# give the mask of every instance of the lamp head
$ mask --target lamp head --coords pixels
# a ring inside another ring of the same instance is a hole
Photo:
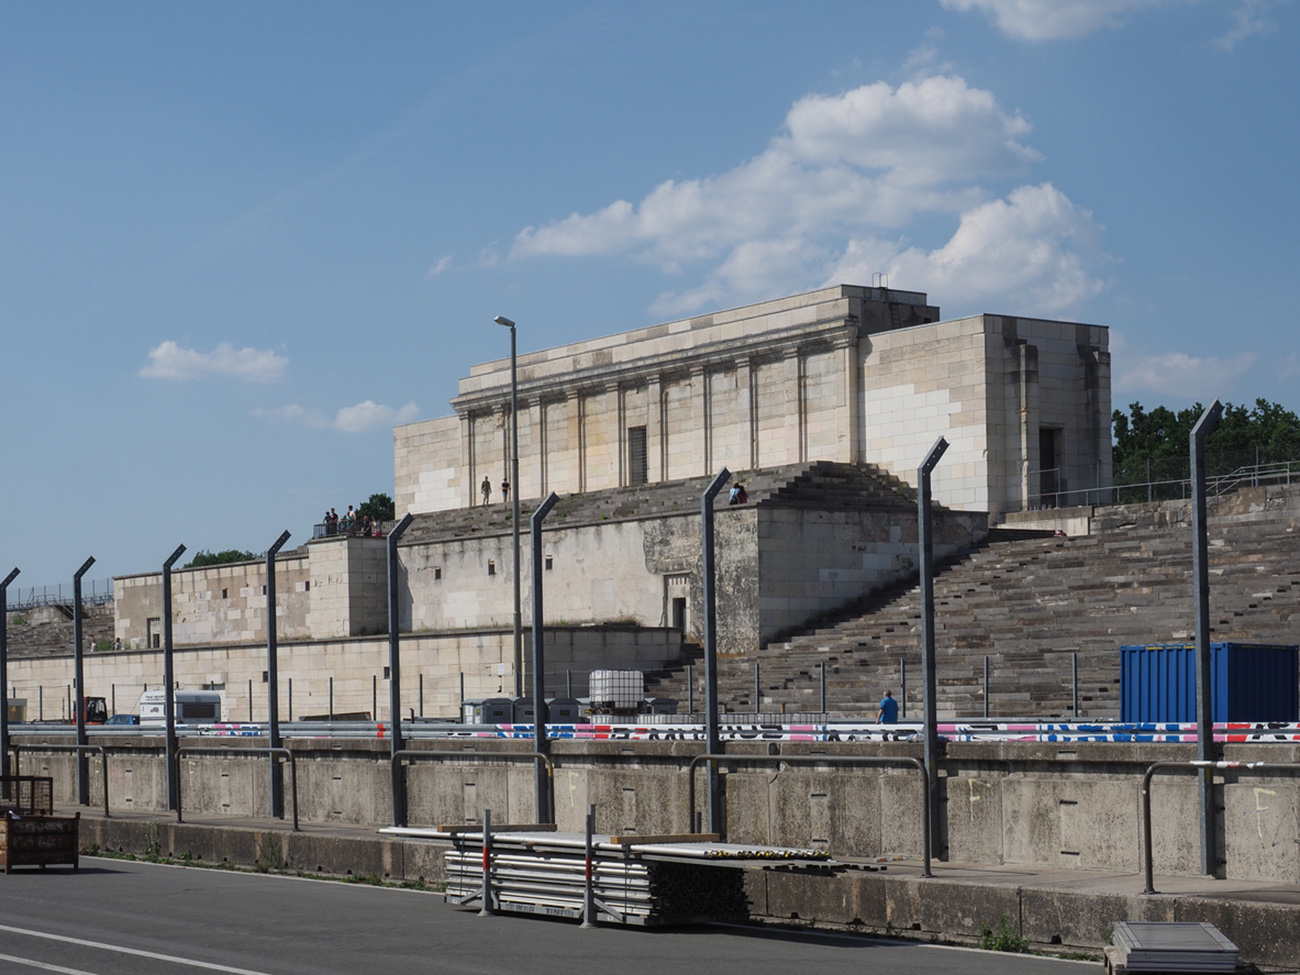
[[[515,328],[516,323],[513,321],[503,316],[496,316],[493,321],[499,325],[510,328]]]

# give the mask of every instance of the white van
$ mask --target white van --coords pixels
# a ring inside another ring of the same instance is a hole
[[[220,693],[213,691],[190,691],[176,690],[174,694],[174,719],[177,724],[209,724],[221,721],[222,702]],[[165,690],[148,690],[142,694],[139,704],[140,726],[165,726]]]

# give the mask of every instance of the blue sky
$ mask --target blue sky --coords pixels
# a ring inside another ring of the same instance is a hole
[[[1035,315],[1111,325],[1116,407],[1268,398],[1300,410],[1297,248],[1298,4],[1293,0],[928,0],[889,2],[264,3],[9,2],[0,5],[0,449],[0,497],[8,514],[0,564],[23,569],[15,587],[66,583],[88,555],[98,559],[86,578],[155,570],[174,548],[265,550],[286,527],[301,544],[323,511],[393,490],[392,425],[445,414],[469,365],[509,353],[498,313],[518,321],[521,352],[886,272],[893,287],[927,291],[946,317],[982,312]]]

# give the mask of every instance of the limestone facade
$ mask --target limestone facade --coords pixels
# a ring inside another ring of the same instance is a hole
[[[951,446],[932,481],[937,502],[993,515],[1080,500],[1110,483],[1110,392],[1108,331],[1106,327],[986,314],[945,322],[923,293],[844,285],[804,294],[518,356],[520,481],[522,499],[710,475],[725,465],[735,473],[818,460],[873,463],[907,482],[940,434]],[[452,402],[456,415],[395,428],[395,498],[399,515],[474,506],[484,476],[496,491],[509,466],[510,363],[507,358],[474,366]]]
[[[276,561],[276,629],[278,638],[286,641],[357,636],[387,632],[387,583],[386,544],[383,539],[339,536],[312,542],[310,546],[280,555]],[[171,571],[173,644],[186,646],[266,641],[266,568],[264,560]],[[163,595],[160,572],[116,577],[114,583],[115,635],[128,650],[161,647]]]

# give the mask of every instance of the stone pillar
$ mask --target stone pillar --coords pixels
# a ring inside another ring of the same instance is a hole
[[[468,508],[478,503],[478,483],[474,445],[475,427],[474,417],[467,412],[460,415],[461,457],[461,470],[466,473],[463,478],[463,504]]]
[[[842,360],[842,376],[847,398],[847,423],[849,434],[849,440],[846,460],[850,463],[857,463],[861,460],[864,435],[862,427],[862,410],[860,400],[860,371],[858,361],[858,343],[856,337],[847,339],[838,347]]]
[[[627,413],[626,406],[626,391],[622,385],[617,383],[612,383],[607,386],[607,392],[612,392],[615,398],[617,419],[616,439],[618,455],[617,464],[617,485],[622,486],[627,486],[629,477],[628,450],[628,442],[626,424]]]
[[[501,408],[500,412],[501,420],[500,428],[501,436],[501,455],[500,479],[509,480],[511,465],[511,446],[510,425],[512,418],[508,401]],[[499,488],[499,480],[494,477],[494,487]],[[512,485],[512,491],[516,487]]]
[[[692,369],[691,382],[697,389],[696,400],[696,416],[700,422],[690,425],[699,432],[701,449],[700,454],[703,460],[702,468],[699,473],[706,476],[713,471],[711,392],[709,374],[704,366],[697,366]]]
[[[664,418],[663,385],[660,377],[656,376],[647,381],[647,479],[649,483],[662,482],[665,478],[666,456],[666,443]]]
[[[548,405],[539,395],[532,412],[534,427],[536,432],[535,445],[536,456],[535,467],[538,492],[537,497],[545,497],[548,493],[548,484],[549,478],[548,459],[547,417]]]
[[[584,492],[586,488],[586,464],[584,410],[584,399],[580,390],[573,390],[569,397],[570,410],[569,425],[571,440],[574,445],[575,471],[574,483],[577,492]]]
[[[757,465],[757,398],[754,387],[756,376],[754,364],[750,356],[736,359],[737,384],[739,393],[738,404],[744,423],[744,443],[739,454],[748,470],[754,469]]]
[[[795,462],[802,463],[807,459],[807,418],[805,362],[802,349],[795,349],[787,361],[789,370],[790,386],[795,399],[794,407],[787,422],[787,432],[792,422],[794,427],[792,440],[795,446]]]

